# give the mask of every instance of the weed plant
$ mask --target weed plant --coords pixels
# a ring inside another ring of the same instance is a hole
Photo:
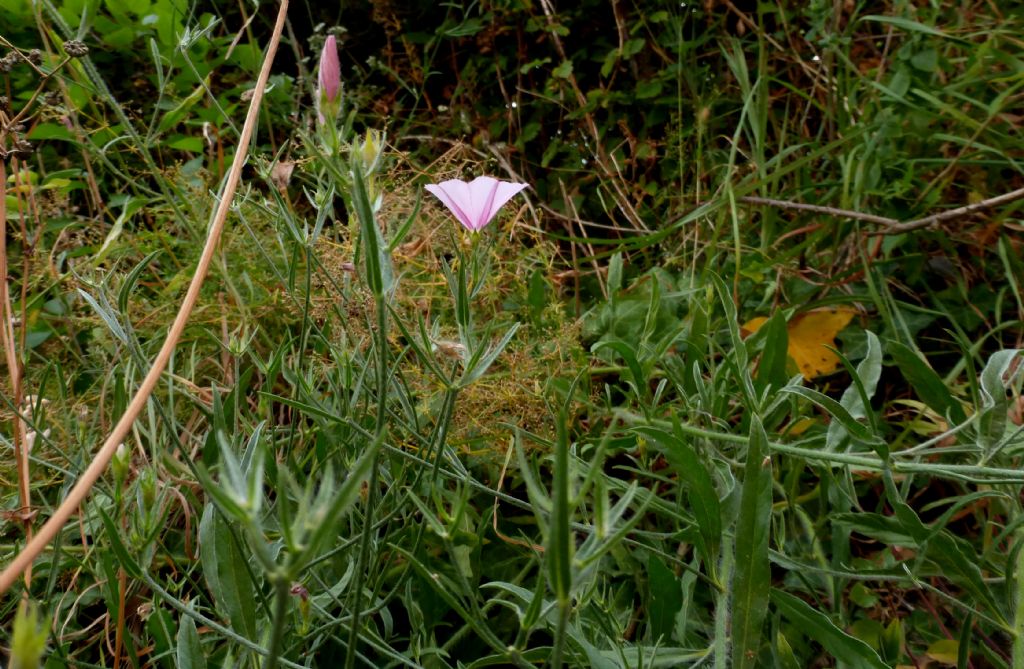
[[[112,3],[0,0],[2,324],[2,564],[7,567],[60,508],[140,389],[187,295],[222,201],[231,206],[206,282],[158,384],[90,493],[23,574],[6,571],[0,610],[11,667],[897,667],[1024,668],[1024,596],[1021,198],[1022,11],[1011,3],[718,3],[386,2],[340,8],[295,2],[267,85],[258,83],[278,6],[153,0]],[[424,186],[486,175],[529,186],[480,231],[467,230]],[[833,313],[848,315],[809,347],[797,323]],[[237,160],[247,159],[240,189],[225,197]],[[808,369],[794,359],[829,355],[836,364]],[[251,101],[256,139],[240,142]]]

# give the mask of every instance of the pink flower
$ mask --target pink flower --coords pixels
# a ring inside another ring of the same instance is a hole
[[[316,94],[316,99],[319,121],[324,124],[329,117],[333,122],[340,110],[340,103],[341,81],[340,64],[335,35],[329,35],[326,40],[320,58],[318,72],[318,82]]]
[[[426,190],[439,199],[452,213],[462,225],[472,232],[477,232],[488,224],[504,204],[529,185],[501,181],[490,176],[480,176],[469,182],[453,179],[437,184],[425,185]]]

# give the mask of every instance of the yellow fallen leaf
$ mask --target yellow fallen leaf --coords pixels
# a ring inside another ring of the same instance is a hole
[[[959,645],[957,640],[953,639],[941,639],[931,644],[926,652],[927,657],[930,659],[946,665],[956,665],[958,662]]]
[[[787,435],[796,437],[801,435],[808,429],[814,425],[820,423],[820,420],[813,418],[805,417],[796,420],[787,427],[786,432]]]
[[[841,364],[839,358],[827,347],[836,345],[834,341],[839,332],[849,324],[856,312],[849,308],[840,307],[821,309],[797,314],[787,323],[788,343],[788,354],[804,377],[810,379],[834,372]],[[741,326],[742,330],[752,333],[756,332],[768,319],[764,317],[756,317]]]

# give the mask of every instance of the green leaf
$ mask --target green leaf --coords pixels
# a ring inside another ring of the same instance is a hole
[[[770,570],[768,554],[768,544],[772,505],[772,478],[767,436],[759,419],[755,415],[752,420],[738,517],[735,534],[735,574],[732,586],[732,650],[733,666],[739,669],[756,667],[761,641],[763,623],[766,615],[770,586]]]
[[[887,343],[887,349],[910,386],[924,403],[943,417],[949,417],[956,425],[967,419],[960,404],[952,395],[940,377],[917,353],[901,342],[891,341]]]
[[[926,48],[912,55],[910,61],[911,65],[918,70],[930,73],[935,72],[938,68],[938,52],[933,48]]]
[[[773,589],[771,593],[771,600],[779,611],[802,632],[819,643],[836,660],[849,666],[867,669],[889,669],[874,650],[864,642],[843,632],[824,614],[814,609],[804,601],[784,591]]]
[[[648,396],[649,390],[645,377],[636,355],[636,352],[630,344],[624,341],[618,340],[611,340],[607,341],[600,341],[594,344],[591,350],[595,353],[604,348],[610,348],[619,354],[626,364],[632,378],[632,385],[636,394],[639,399],[643,400]]]
[[[776,641],[774,649],[774,655],[777,667],[781,669],[801,669],[803,666],[797,659],[786,637],[780,631],[776,633]]]
[[[257,640],[256,607],[253,595],[255,588],[247,568],[247,559],[236,544],[234,534],[229,531],[223,518],[212,503],[208,503],[204,510],[199,529],[201,549],[200,555],[203,575],[218,607],[228,620],[235,631],[249,640]]]
[[[63,125],[56,123],[40,123],[31,128],[26,138],[34,141],[55,140],[74,142],[75,138],[73,132]]]
[[[206,96],[210,82],[210,77],[208,74],[203,83],[199,85],[187,96],[183,99],[173,108],[164,114],[154,132],[154,136],[158,136],[177,125],[183,120],[191,108]]]
[[[571,60],[566,60],[560,64],[560,65],[553,69],[552,73],[556,78],[567,79],[573,74],[573,64]]]
[[[831,415],[833,419],[840,422],[843,427],[854,439],[884,452],[878,454],[884,458],[888,455],[884,441],[867,427],[855,419],[840,403],[818,391],[800,386],[790,386],[780,390],[782,392],[800,395],[814,403]]]
[[[467,364],[467,368],[459,381],[459,387],[463,388],[471,384],[484,375],[493,363],[509,344],[512,338],[521,326],[520,322],[515,322],[497,344],[485,352],[481,346]]]
[[[120,567],[124,569],[126,573],[134,578],[138,578],[141,574],[141,570],[137,560],[131,555],[123,541],[123,532],[114,522],[111,518],[100,506],[95,507],[99,513],[104,526],[107,538],[110,542],[111,547]]]
[[[365,483],[369,478],[375,456],[383,446],[384,434],[382,433],[364,448],[358,460],[352,464],[344,480],[337,491],[328,496],[326,488],[322,488],[320,498],[327,498],[322,501],[318,499],[312,511],[316,516],[318,521],[309,536],[306,547],[302,554],[295,556],[293,566],[298,568],[307,561],[316,559],[330,542],[332,538],[336,538],[342,517],[347,513],[359,497],[359,493]],[[333,485],[332,471],[329,466],[325,478],[331,477],[332,483],[322,482],[321,486]]]
[[[180,621],[176,641],[176,657],[178,669],[206,669],[206,659],[201,647],[194,619],[184,614]]]
[[[146,621],[145,626],[147,633],[153,641],[153,657],[160,657],[160,666],[166,669],[175,669],[176,665],[174,661],[173,651],[174,647],[173,620],[170,614],[154,600],[152,613]]]
[[[548,303],[547,296],[548,289],[547,282],[543,273],[540,269],[536,269],[531,275],[528,286],[527,303],[530,313],[531,319],[535,325],[540,325],[542,315]]]
[[[642,426],[634,429],[651,439],[668,461],[679,477],[686,491],[688,506],[697,523],[698,531],[697,548],[710,575],[714,580],[719,558],[719,549],[721,542],[722,526],[720,502],[711,477],[706,467],[693,448],[678,432],[674,435],[654,427]]]
[[[118,305],[122,313],[129,313],[129,303],[131,295],[140,279],[141,275],[146,269],[157,257],[163,253],[163,249],[157,249],[149,254],[138,263],[128,274],[123,280],[120,288],[118,292]]]
[[[917,32],[937,37],[949,39],[955,39],[934,27],[923,24],[919,22],[904,18],[895,16],[868,15],[860,18],[861,21],[869,21],[892,25],[898,28],[911,32]]]
[[[570,500],[570,484],[571,480],[569,451],[570,445],[566,427],[568,420],[565,410],[561,409],[556,423],[557,435],[554,451],[553,481],[551,495],[552,504],[550,533],[545,557],[552,589],[560,607],[569,607],[572,585],[572,560],[574,545],[574,534],[571,529],[572,511]]]
[[[886,493],[896,518],[901,524],[905,532],[913,538],[927,557],[939,568],[941,575],[971,594],[974,600],[983,605],[1002,623],[1002,613],[989,586],[984,579],[974,551],[962,540],[955,537],[947,530],[938,525],[930,527],[923,523],[916,512],[899,496],[891,471],[885,470],[884,475]]]
[[[622,290],[623,286],[623,257],[621,252],[612,255],[609,261],[607,279],[607,288],[609,295],[609,300],[614,302],[615,294]]]
[[[756,379],[758,390],[762,391],[769,386],[780,388],[786,385],[788,378],[786,370],[788,358],[788,333],[786,321],[782,310],[777,310],[763,327],[765,334],[765,341]]]
[[[1009,373],[1011,364],[1022,351],[1015,349],[997,351],[991,355],[980,375],[980,390],[982,405],[978,418],[979,424],[978,432],[987,455],[1003,437],[1007,420],[1008,402],[1004,377]]]
[[[203,140],[198,137],[180,136],[165,143],[167,147],[178,150],[194,153],[202,153],[204,149],[204,145]]]
[[[390,291],[392,274],[389,255],[371,206],[369,195],[362,171],[361,157],[354,151],[351,163],[351,172],[353,177],[352,190],[353,203],[360,226],[360,237],[364,259],[367,285],[378,299]]]
[[[867,343],[867,352],[864,358],[857,367],[855,376],[856,380],[847,387],[840,400],[840,405],[847,409],[852,418],[859,420],[867,417],[870,406],[867,406],[858,386],[858,380],[868,400],[874,396],[881,373],[882,363],[882,356],[880,343],[876,335],[870,331],[866,331]],[[826,442],[826,450],[836,450],[848,435],[847,431],[839,421],[832,421],[829,426]]]
[[[395,231],[392,239],[388,244],[388,251],[393,252],[402,244],[412,228],[414,223],[419,220],[419,215],[422,204],[422,192],[417,188],[414,203],[412,209],[400,227]]]
[[[682,607],[682,587],[677,577],[664,563],[658,556],[652,553],[648,559],[648,581],[649,593],[648,612],[650,629],[652,640],[658,641],[663,644],[672,639],[676,615]]]
[[[662,92],[663,86],[662,81],[655,79],[642,82],[638,84],[635,90],[635,98],[639,100],[642,99],[648,99],[657,97]]]

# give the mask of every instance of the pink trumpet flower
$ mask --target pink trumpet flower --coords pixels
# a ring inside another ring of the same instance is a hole
[[[471,232],[477,232],[487,225],[508,201],[529,185],[502,181],[488,176],[480,176],[469,182],[454,179],[435,184],[425,185],[426,190],[439,199],[452,213],[461,224]]]
[[[326,39],[320,58],[318,70],[318,82],[316,94],[318,117],[321,124],[326,123],[328,118],[333,122],[336,118],[340,110],[341,77],[340,64],[335,35],[329,35]]]

